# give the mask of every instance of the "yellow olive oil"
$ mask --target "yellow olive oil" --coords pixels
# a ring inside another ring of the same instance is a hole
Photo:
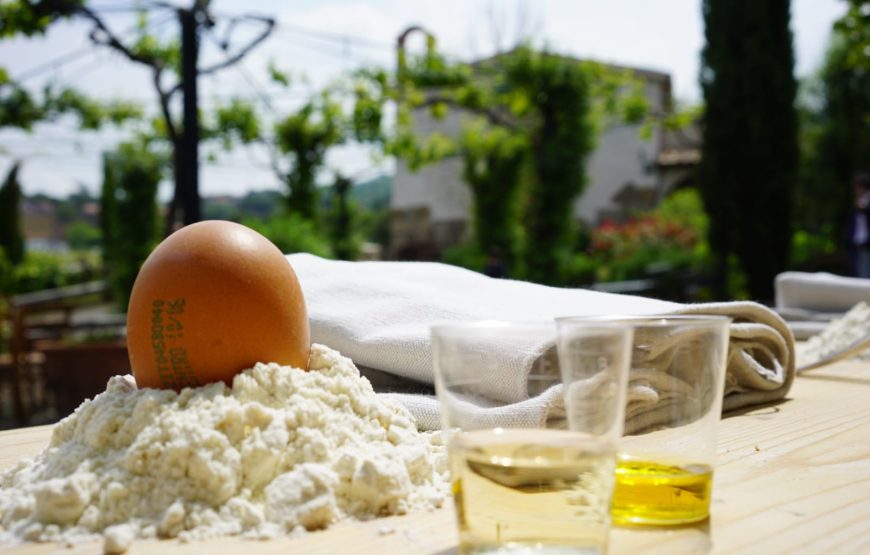
[[[706,519],[709,514],[713,472],[711,466],[704,464],[686,464],[627,459],[618,459],[616,470],[616,480],[611,512],[614,522],[618,524],[667,525],[691,523]]]
[[[460,536],[460,554],[498,553],[569,553],[573,554],[602,553],[606,551],[611,491],[615,464],[615,454],[610,446],[573,432],[550,430],[498,430],[463,432],[450,441],[452,483]]]

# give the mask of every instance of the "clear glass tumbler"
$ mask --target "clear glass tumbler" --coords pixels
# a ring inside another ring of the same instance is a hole
[[[626,327],[604,326],[595,338],[577,338],[570,344],[578,352],[567,355],[556,348],[556,329],[554,323],[513,323],[485,322],[432,327],[432,343],[436,388],[451,461],[452,485],[462,554],[495,553],[606,553],[610,524],[609,508],[613,490],[616,445],[622,430],[625,388],[632,332]]]
[[[693,523],[709,517],[718,424],[720,419],[727,358],[730,319],[722,316],[653,316],[641,317],[575,318],[559,319],[559,326],[574,325],[578,322],[605,322],[632,326],[634,333],[627,398],[625,433],[619,449],[612,514],[615,523],[626,525],[671,525]]]

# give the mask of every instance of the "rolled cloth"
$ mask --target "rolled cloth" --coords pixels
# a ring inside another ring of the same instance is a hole
[[[465,269],[438,263],[410,262],[354,262],[332,261],[304,253],[287,256],[300,281],[309,313],[312,341],[333,347],[352,359],[365,375],[368,370],[416,383],[433,384],[430,326],[438,324],[484,320],[524,321],[549,320],[563,316],[693,314],[725,315],[732,318],[723,407],[725,411],[784,398],[794,378],[794,338],[783,320],[771,310],[754,302],[682,304],[648,298],[580,289],[555,288],[521,281],[494,279]],[[517,404],[517,410],[543,424],[560,418],[560,401],[552,391],[539,395],[529,394],[528,376],[532,360],[524,365],[522,357],[507,356],[511,362],[491,372],[492,396]],[[666,410],[666,404],[681,388],[666,376],[646,373],[629,377],[626,430],[639,429],[655,419],[656,407]],[[439,429],[438,404],[431,394],[391,394],[415,415],[419,429]],[[541,349],[532,349],[528,352],[541,353]]]

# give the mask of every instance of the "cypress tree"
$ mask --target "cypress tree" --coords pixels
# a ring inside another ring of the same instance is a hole
[[[336,175],[333,187],[334,194],[333,199],[333,208],[331,234],[332,247],[336,257],[342,260],[353,260],[357,255],[353,239],[352,218],[352,209],[349,197],[352,186],[352,180],[342,175]]]
[[[100,206],[101,250],[103,267],[107,270],[111,282],[111,267],[117,256],[118,219],[117,200],[117,189],[120,178],[116,175],[117,165],[112,162],[116,153],[104,152],[102,156],[103,168],[103,180],[101,189]]]
[[[24,241],[21,230],[20,211],[21,191],[17,176],[20,166],[20,162],[15,162],[9,172],[0,190],[0,247],[5,253],[6,258],[14,265],[20,264],[24,257]]]
[[[119,146],[117,151],[104,155],[104,180],[101,198],[102,206],[103,250],[113,294],[120,307],[126,309],[132,287],[140,267],[156,244],[159,238],[159,217],[156,198],[158,185],[165,167],[165,160],[143,145],[124,143]]]
[[[798,162],[797,122],[794,104],[796,85],[793,73],[793,55],[789,0],[703,0],[706,43],[702,55],[701,81],[706,105],[704,117],[704,142],[700,174],[701,190],[710,220],[710,244],[718,260],[719,296],[727,295],[728,259],[735,254],[746,276],[750,295],[759,300],[772,300],[774,276],[786,267],[791,241],[791,214]]]
[[[802,160],[802,173],[798,201],[799,209],[797,223],[816,232],[828,232],[830,238],[838,242],[846,238],[850,215],[853,208],[853,191],[850,184],[856,175],[870,171],[870,107],[870,70],[850,63],[850,53],[861,44],[849,43],[849,35],[834,28],[825,61],[820,69],[816,94],[817,108],[805,111],[806,120],[802,120],[802,134],[805,138],[805,153]]]

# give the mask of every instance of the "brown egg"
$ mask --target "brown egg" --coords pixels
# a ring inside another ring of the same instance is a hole
[[[161,242],[143,264],[133,287],[127,315],[128,348],[132,370],[139,387],[177,389],[219,381],[231,383],[233,376],[258,362],[274,362],[307,370],[310,345],[308,319],[304,298],[295,272],[277,247],[260,234],[242,225],[224,221],[204,221],[184,227]]]

